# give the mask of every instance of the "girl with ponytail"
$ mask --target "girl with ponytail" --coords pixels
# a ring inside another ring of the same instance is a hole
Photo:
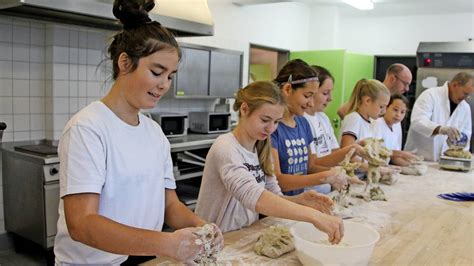
[[[274,81],[279,84],[282,94],[287,102],[287,106],[281,123],[277,130],[272,134],[272,154],[275,165],[275,170],[278,181],[283,192],[287,195],[298,195],[308,188],[313,188],[322,193],[327,193],[331,191],[331,187],[338,190],[347,184],[347,176],[339,169],[335,168],[328,170],[328,167],[324,167],[318,164],[314,139],[309,122],[303,116],[306,110],[314,106],[313,100],[313,96],[318,90],[320,84],[319,82],[318,73],[305,62],[299,59],[288,61],[283,67]]]
[[[342,121],[341,130],[342,134],[341,141],[341,149],[356,142],[368,138],[379,138],[376,121],[379,117],[383,116],[388,103],[390,99],[390,93],[387,87],[380,81],[372,79],[362,79],[357,82],[349,100],[349,111]]]
[[[250,225],[259,219],[259,213],[270,216],[309,222],[328,234],[331,242],[338,242],[341,237],[338,230],[341,225],[338,218],[328,215],[333,202],[326,196],[310,191],[294,196],[286,196],[282,194],[274,173],[271,151],[270,135],[275,131],[286,107],[285,101],[278,87],[272,82],[259,81],[253,83],[238,91],[233,108],[239,113],[239,122],[236,128],[231,132],[218,137],[209,151],[207,156],[196,210],[197,214],[209,221],[216,223],[224,232],[239,229]]]
[[[176,71],[181,54],[178,44],[172,34],[155,21],[148,18],[148,13],[154,6],[154,0],[115,0],[112,13],[123,23],[123,30],[115,35],[108,50],[113,67],[114,84],[106,96],[90,104],[73,116],[64,129],[58,147],[60,162],[60,205],[54,249],[57,265],[118,265],[122,263],[136,264],[141,261],[127,261],[128,255],[143,256],[166,256],[190,264],[204,252],[204,246],[196,244],[198,227],[206,223],[181,203],[176,196],[170,148],[170,144],[157,123],[140,113],[141,109],[153,108],[170,87],[172,77]],[[213,226],[216,236],[212,245],[216,252],[223,247],[223,237],[217,226]],[[172,233],[161,232],[164,222],[176,230]]]
[[[387,87],[380,81],[372,79],[361,79],[356,84],[349,101],[349,112],[344,118],[341,125],[341,149],[356,143],[363,143],[363,140],[369,138],[381,139],[381,133],[378,128],[376,120],[380,117],[384,115],[387,105],[390,99],[390,93]],[[392,174],[399,171],[399,169],[390,167],[383,166],[379,168],[382,175]],[[365,161],[359,168],[359,172],[366,172],[368,169],[368,165]],[[353,158],[356,160],[360,160],[360,158]]]

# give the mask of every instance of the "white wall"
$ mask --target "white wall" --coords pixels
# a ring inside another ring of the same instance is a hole
[[[341,16],[338,7],[334,6],[313,6],[311,9],[311,13],[309,29],[308,36],[309,34],[309,41],[308,45],[311,50],[322,50],[333,49],[337,48],[338,35],[340,31],[340,22]]]
[[[250,43],[272,47],[291,50],[304,50],[309,49],[309,26],[311,10],[305,5],[301,3],[283,3],[247,6],[237,6],[233,4],[231,0],[209,0],[208,3],[214,20],[215,28],[215,34],[211,37],[204,37],[180,38],[180,41],[184,42],[211,46],[221,48],[237,50],[244,52],[244,65],[243,74],[244,86],[247,82],[248,78],[248,69],[249,47]]]
[[[357,17],[342,14],[337,6],[323,6],[307,5],[300,3],[280,3],[246,6],[241,7],[232,4],[232,0],[208,0],[215,25],[215,35],[211,37],[183,38],[180,41],[229,49],[244,51],[244,84],[246,83],[248,70],[248,48],[250,43],[291,50],[305,50],[346,49],[353,52],[378,55],[415,55],[419,41],[466,41],[470,38],[474,38],[474,13],[393,16],[394,17]]]
[[[474,38],[474,13],[462,13],[460,14],[436,15],[428,15],[366,18],[356,17],[342,17],[340,23],[338,39],[336,46],[348,49],[349,51],[380,55],[415,55],[419,42],[440,41],[444,42],[457,41],[466,41],[470,38]]]

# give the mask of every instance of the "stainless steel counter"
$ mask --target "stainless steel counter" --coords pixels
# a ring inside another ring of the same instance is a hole
[[[3,150],[4,153],[8,153],[10,157],[11,156],[25,160],[33,163],[44,164],[52,164],[59,163],[59,158],[57,155],[45,156],[36,155],[31,153],[20,152],[15,150],[14,147],[28,145],[50,144],[57,145],[57,141],[39,140],[33,140],[31,141],[5,142],[0,144],[0,150]]]
[[[171,147],[171,152],[177,152],[192,149],[197,149],[210,147],[214,141],[220,134],[189,134],[182,137],[175,137],[169,138],[170,143]],[[10,142],[0,143],[0,149],[16,157],[20,157],[25,160],[38,163],[47,164],[59,163],[59,159],[57,155],[49,156],[40,156],[29,153],[20,152],[15,150],[14,147],[18,146],[51,143],[51,141],[43,140],[31,140],[33,141],[28,141]],[[53,145],[57,145],[57,141],[53,141]]]
[[[205,148],[210,147],[217,137],[223,133],[218,133],[216,134],[189,134],[183,137],[169,138],[170,143],[171,147],[171,152],[175,152],[193,149]]]

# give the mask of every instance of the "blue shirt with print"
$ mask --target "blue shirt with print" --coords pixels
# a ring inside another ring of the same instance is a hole
[[[295,128],[289,127],[283,123],[279,124],[277,129],[271,136],[272,147],[278,150],[280,166],[280,170],[282,174],[305,175],[308,173],[308,167],[309,155],[311,154],[310,145],[313,140],[313,137],[309,123],[303,116],[295,116],[296,126]],[[302,193],[305,189],[299,189],[291,191],[283,192],[286,195],[296,195]]]

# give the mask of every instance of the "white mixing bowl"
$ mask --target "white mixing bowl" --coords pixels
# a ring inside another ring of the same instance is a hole
[[[344,236],[340,245],[320,244],[323,240],[327,242],[328,236],[323,232],[315,228],[312,224],[304,222],[298,222],[289,229],[293,236],[297,255],[300,261],[305,265],[367,265],[372,254],[375,243],[379,240],[380,236],[377,231],[366,225],[344,220]]]

